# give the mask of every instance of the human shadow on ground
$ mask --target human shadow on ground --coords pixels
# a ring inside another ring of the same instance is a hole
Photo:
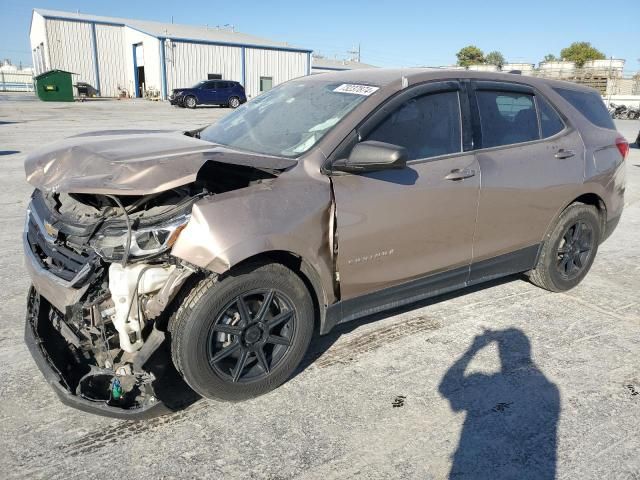
[[[536,479],[541,480],[554,479],[556,475],[557,429],[560,411],[560,398],[558,389],[555,384],[548,380],[532,360],[530,341],[520,329],[511,328],[497,331],[488,331],[476,337],[462,356],[456,360],[443,377],[439,386],[439,393],[447,399],[455,412],[466,411],[466,416],[449,475],[449,479]],[[465,372],[472,359],[484,348],[493,343],[497,344],[501,365],[500,371],[492,374]]]

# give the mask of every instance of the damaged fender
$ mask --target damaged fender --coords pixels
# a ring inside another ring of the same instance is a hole
[[[242,190],[232,191],[198,201],[193,207],[190,220],[173,247],[172,255],[205,269],[221,274],[243,261],[259,254],[277,251],[289,252],[299,257],[313,269],[320,281],[323,298],[318,298],[320,306],[335,302],[332,269],[332,257],[330,249],[332,204],[329,181],[326,177],[310,178],[293,171],[288,173],[287,181],[258,184]],[[303,170],[301,165],[295,170]]]

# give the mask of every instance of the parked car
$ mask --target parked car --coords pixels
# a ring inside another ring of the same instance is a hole
[[[234,109],[247,101],[243,85],[235,81],[223,80],[204,80],[189,88],[174,89],[169,98],[171,105],[175,105],[183,107],[195,108],[199,105],[212,105],[227,106]]]
[[[166,397],[176,393],[163,383],[174,367],[194,391],[207,398],[238,401],[268,392],[288,380],[304,356],[315,330],[324,335],[337,324],[508,275],[525,272],[532,283],[558,293],[580,284],[592,265],[599,245],[615,230],[623,208],[625,160],[629,146],[617,131],[597,91],[575,84],[518,75],[467,71],[377,69],[330,73],[296,79],[272,89],[209,127],[184,133],[134,130],[93,133],[62,140],[27,156],[25,167],[28,181],[35,187],[27,214],[23,246],[32,283],[27,302],[26,341],[39,367],[65,403],[87,411],[126,418],[143,418],[167,411]]]

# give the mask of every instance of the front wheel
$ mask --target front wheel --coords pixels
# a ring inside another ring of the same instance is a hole
[[[231,97],[228,102],[228,106],[231,108],[235,109],[236,108],[240,105],[240,101],[238,97]]]
[[[569,290],[581,282],[588,272],[596,255],[601,234],[601,223],[599,213],[595,207],[579,203],[575,203],[566,208],[560,215],[555,226],[545,239],[537,265],[529,274],[530,281],[539,287],[556,292]]]
[[[219,279],[208,277],[195,286],[170,322],[172,356],[174,363],[188,384],[198,393],[206,398],[234,401],[247,399],[266,393],[286,381],[303,358],[312,337],[314,313],[311,297],[303,282],[297,274],[280,264],[246,266]]]
[[[197,105],[197,101],[195,97],[193,96],[189,96],[184,99],[184,105],[188,108],[195,109]]]

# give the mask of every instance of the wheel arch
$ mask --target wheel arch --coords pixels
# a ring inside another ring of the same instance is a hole
[[[585,192],[572,199],[560,208],[556,214],[551,220],[546,230],[543,239],[544,243],[553,230],[559,217],[567,208],[576,203],[581,203],[587,205],[594,206],[598,212],[600,219],[601,237],[601,241],[603,240],[607,218],[607,207],[602,197],[595,192],[589,191],[590,192]]]
[[[283,265],[291,270],[298,275],[305,285],[312,299],[314,310],[314,327],[322,332],[325,322],[328,303],[327,295],[323,286],[319,272],[306,260],[301,256],[290,251],[282,250],[271,250],[258,253],[248,257],[233,265],[228,272],[250,263],[278,263]]]
[[[607,208],[603,198],[599,195],[593,192],[584,193],[577,197],[563,208],[562,211],[566,210],[569,206],[575,203],[582,203],[588,205],[594,206],[597,210],[600,218],[600,229],[601,237],[604,235],[607,218]]]

